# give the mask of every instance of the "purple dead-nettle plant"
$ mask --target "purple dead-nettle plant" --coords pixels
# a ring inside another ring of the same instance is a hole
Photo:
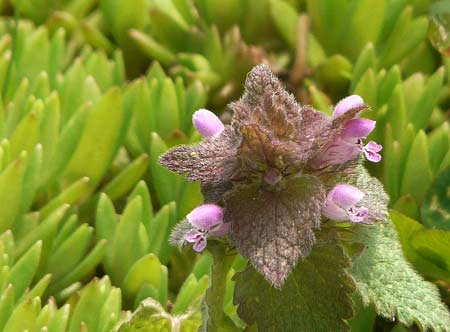
[[[287,93],[267,66],[261,65],[254,68],[248,75],[245,86],[246,90],[242,98],[229,106],[234,113],[231,125],[224,126],[214,114],[206,110],[197,111],[193,117],[194,126],[205,138],[200,144],[175,147],[164,155],[159,162],[174,172],[186,174],[189,181],[200,181],[206,204],[192,211],[173,233],[172,241],[179,245],[194,243],[194,249],[200,251],[204,249],[208,237],[227,235],[231,244],[235,245],[239,253],[250,259],[255,268],[275,287],[280,287],[300,258],[308,256],[315,242],[314,231],[324,222],[328,220],[367,224],[386,219],[385,209],[387,198],[381,202],[373,197],[370,190],[383,190],[361,165],[363,154],[371,162],[379,162],[381,146],[372,141],[364,146],[364,140],[375,127],[375,121],[356,117],[366,107],[361,97],[355,95],[345,98],[337,104],[331,118],[307,106],[299,105],[291,94]]]

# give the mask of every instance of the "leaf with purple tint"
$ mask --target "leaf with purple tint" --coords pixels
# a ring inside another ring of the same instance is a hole
[[[302,176],[285,180],[280,184],[280,188],[269,191],[258,185],[241,186],[227,194],[224,199],[225,209],[225,222],[231,223],[230,237],[242,255],[249,258],[257,270],[276,287],[280,287],[288,276],[300,257],[306,257],[310,252],[315,240],[313,229],[318,228],[320,224],[321,208],[325,200],[325,191],[318,178]]]
[[[172,171],[181,174],[187,174],[188,181],[199,181],[202,183],[218,183],[230,179],[235,173],[237,169],[237,150],[241,139],[232,127],[227,127],[219,135],[212,137],[208,137],[198,144],[194,145],[182,145],[172,149],[160,158],[160,163]]]

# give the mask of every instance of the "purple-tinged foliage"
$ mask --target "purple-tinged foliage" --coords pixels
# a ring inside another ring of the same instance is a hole
[[[338,183],[350,183],[361,173],[359,164],[363,153],[370,156],[369,160],[375,161],[379,148],[371,143],[364,147],[361,142],[374,129],[375,121],[354,118],[366,107],[361,97],[355,95],[345,98],[337,104],[333,116],[329,117],[308,106],[299,105],[291,94],[286,91],[267,66],[261,65],[254,68],[247,77],[244,96],[229,106],[235,112],[231,123],[218,134],[207,137],[197,145],[176,147],[161,157],[161,163],[174,172],[187,175],[188,180],[200,181],[206,202],[218,204],[224,208],[224,224],[229,225],[228,236],[239,252],[250,259],[255,268],[276,287],[280,288],[299,258],[308,256],[315,242],[314,230],[320,228],[322,213],[328,202],[334,202],[346,214],[324,215],[334,219],[370,223],[383,219],[384,214],[378,214],[371,211],[372,205],[379,206],[370,200],[371,194],[361,187],[361,204],[344,204],[327,199],[327,193]],[[201,239],[197,233],[188,238],[192,241]],[[363,204],[365,197],[369,197],[369,204]],[[181,224],[180,229],[190,230]],[[204,246],[202,239],[198,249]]]

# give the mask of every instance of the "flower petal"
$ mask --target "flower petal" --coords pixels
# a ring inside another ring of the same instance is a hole
[[[206,248],[207,244],[207,240],[205,236],[202,236],[194,243],[193,248],[196,252],[200,252],[204,250]]]
[[[366,148],[370,149],[371,151],[378,152],[382,150],[382,145],[380,145],[373,141],[371,141],[367,143]]]
[[[367,119],[353,119],[348,121],[344,124],[343,129],[340,135],[345,139],[359,139],[367,137],[375,128],[376,121],[371,120]]]
[[[333,118],[336,118],[351,110],[365,107],[365,104],[361,96],[356,95],[352,95],[343,99],[337,104],[336,105],[333,114]]]
[[[352,208],[350,212],[349,210],[348,216],[348,220],[355,223],[366,223],[366,219],[368,218],[369,212],[368,208],[363,206],[362,207]]]
[[[337,205],[345,209],[355,205],[356,204],[361,201],[365,194],[357,188],[353,186],[346,184],[338,184],[331,190],[327,197],[327,201],[329,199]]]
[[[185,240],[190,243],[194,243],[194,242],[198,241],[199,237],[203,236],[203,234],[196,229],[190,229],[185,235]]]
[[[189,222],[195,227],[199,229],[205,230],[209,230],[223,221],[223,211],[221,207],[217,205],[213,204],[205,204],[196,208],[189,213],[186,217]]]
[[[327,198],[325,206],[323,207],[322,212],[324,216],[331,220],[338,221],[343,221],[347,220],[347,214],[346,210],[342,208],[335,204],[332,200],[328,199]]]
[[[220,134],[224,130],[224,126],[220,119],[216,115],[210,111],[205,109],[200,109],[193,114],[192,120],[195,127],[203,137],[209,137],[214,136]]]
[[[373,162],[377,162],[381,161],[382,157],[381,155],[376,152],[378,152],[382,150],[382,146],[373,141],[370,141],[367,145],[363,147],[363,151],[365,155],[368,160]]]

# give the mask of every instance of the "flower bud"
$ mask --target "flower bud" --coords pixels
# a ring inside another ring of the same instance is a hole
[[[333,118],[336,118],[342,115],[348,111],[357,108],[361,108],[365,106],[365,104],[361,96],[356,95],[352,95],[343,99],[339,102],[336,105],[333,112]]]
[[[213,204],[205,204],[199,206],[190,212],[186,217],[190,224],[199,229],[204,230],[209,230],[223,221],[223,211],[221,207],[217,205]]]
[[[322,211],[327,218],[337,221],[348,221],[358,223],[365,223],[368,215],[368,209],[363,206],[357,207],[356,205],[361,201],[365,194],[357,188],[353,186],[345,184],[336,185],[328,194],[325,205]]]
[[[194,113],[192,118],[194,126],[203,137],[209,137],[214,136],[219,134],[224,130],[224,126],[220,119],[212,112],[205,109],[200,109]]]

